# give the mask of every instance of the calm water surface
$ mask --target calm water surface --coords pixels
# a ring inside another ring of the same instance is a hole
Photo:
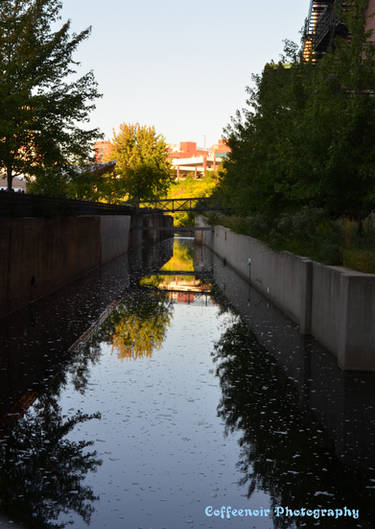
[[[215,257],[199,248],[194,251],[190,241],[176,240],[172,259],[168,259],[168,253],[138,256],[142,264],[129,267],[125,257],[105,270],[3,323],[1,364],[2,390],[0,489],[0,507],[8,519],[22,521],[27,528],[66,527],[100,529],[260,528],[265,529],[308,527],[374,528],[374,376],[340,373],[331,356],[312,341],[302,340],[295,328]],[[293,509],[359,509],[359,517],[324,518],[275,516],[276,506]],[[226,519],[205,516],[207,505],[216,509],[224,505],[235,509],[270,510],[269,516]],[[211,277],[197,272],[211,270]]]

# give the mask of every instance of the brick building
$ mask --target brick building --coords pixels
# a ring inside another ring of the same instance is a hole
[[[108,141],[99,141],[94,144],[95,158],[95,163],[98,164],[103,162],[109,154],[111,149],[111,143]]]
[[[218,143],[207,149],[198,148],[196,142],[181,142],[178,144],[168,146],[169,152],[168,156],[171,162],[172,166],[176,171],[176,179],[193,173],[195,178],[205,174],[208,171],[216,170],[218,166],[228,154],[230,150],[225,140],[219,138]]]

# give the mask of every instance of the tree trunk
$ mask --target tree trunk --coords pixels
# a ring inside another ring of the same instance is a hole
[[[7,191],[12,191],[12,179],[13,181],[12,167],[7,167]]]

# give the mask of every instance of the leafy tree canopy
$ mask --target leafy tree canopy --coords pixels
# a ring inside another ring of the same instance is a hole
[[[79,128],[78,123],[87,122],[90,112],[94,107],[94,100],[100,96],[92,71],[73,81],[78,63],[73,59],[73,55],[80,43],[89,36],[91,29],[87,29],[78,34],[70,34],[70,21],[65,22],[57,31],[53,30],[60,17],[62,5],[61,0],[2,0],[0,7],[0,171],[7,175],[9,189],[11,189],[13,177],[18,174],[37,177],[46,173],[52,167],[51,179],[57,168],[64,168],[63,174],[67,174],[72,165],[85,163],[92,149],[92,142],[100,136],[97,129],[89,129]]]
[[[322,208],[329,218],[344,216],[359,219],[365,218],[375,206],[375,145],[373,141],[375,134],[375,44],[369,41],[365,30],[364,15],[368,0],[347,3],[341,14],[351,38],[336,38],[333,49],[317,62],[305,62],[295,44],[287,41],[280,63],[267,64],[261,76],[254,76],[254,88],[248,89],[249,95],[245,109],[238,111],[225,131],[232,151],[229,160],[225,162],[225,170],[220,188],[230,206],[235,206],[242,215],[262,214],[271,218],[294,214],[304,208]]]
[[[139,200],[156,199],[165,195],[172,181],[171,168],[168,159],[168,152],[166,142],[161,135],[156,134],[155,127],[150,127],[138,124],[130,124],[122,123],[119,133],[114,133],[111,152],[109,158],[116,161],[116,172],[121,183],[121,192],[123,196],[127,195],[130,199]]]

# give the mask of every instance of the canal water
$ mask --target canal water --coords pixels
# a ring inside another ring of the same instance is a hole
[[[296,327],[212,253],[187,239],[177,239],[158,248],[119,258],[101,270],[1,322],[0,395],[0,510],[4,519],[28,528],[153,529],[214,528],[294,529],[307,527],[372,529],[375,525],[374,502],[375,480],[375,379],[373,374],[340,372],[333,357],[313,340],[301,337]]]

